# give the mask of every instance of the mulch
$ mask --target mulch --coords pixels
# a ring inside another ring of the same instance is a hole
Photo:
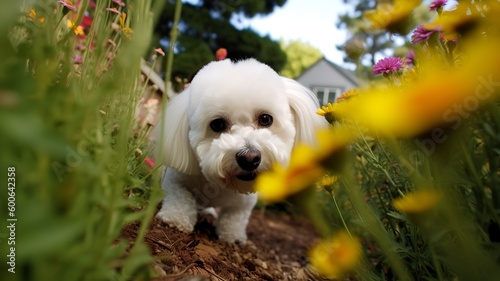
[[[284,213],[265,212],[261,210],[254,210],[251,217],[247,228],[248,240],[245,245],[230,244],[218,240],[215,233],[214,223],[215,219],[208,215],[200,215],[195,230],[191,233],[183,233],[154,218],[146,235],[145,242],[149,247],[156,260],[153,267],[157,274],[154,280],[159,281],[181,280],[185,281],[230,280],[312,280],[307,265],[307,251],[318,238],[313,226],[304,218],[294,217]],[[135,239],[139,226],[136,222],[126,226],[122,231],[121,237],[133,243]]]

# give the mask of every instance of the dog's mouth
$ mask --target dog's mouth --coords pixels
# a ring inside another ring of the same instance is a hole
[[[243,172],[235,176],[240,180],[245,181],[250,181],[254,180],[257,176],[257,173],[254,171],[250,171],[252,172]]]

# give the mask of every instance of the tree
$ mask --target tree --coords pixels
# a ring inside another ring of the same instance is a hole
[[[230,21],[236,17],[243,17],[248,18],[257,15],[265,15],[271,13],[278,6],[283,6],[286,0],[199,0],[183,3],[181,20],[179,26],[180,33],[175,49],[175,56],[172,74],[174,86],[179,80],[190,80],[202,66],[215,59],[214,52],[221,47],[228,49],[228,59],[239,60],[252,57],[267,64],[276,71],[280,71],[286,63],[286,55],[281,49],[279,43],[273,40],[268,36],[263,37],[250,29],[238,30]],[[173,21],[174,1],[168,1],[155,30],[158,41],[167,49],[169,42],[169,34]]]
[[[299,40],[292,40],[287,43],[283,40],[281,40],[280,43],[282,50],[286,53],[287,61],[280,74],[286,77],[294,78],[300,75],[303,71],[316,62],[320,59],[323,55],[319,49],[304,42]]]

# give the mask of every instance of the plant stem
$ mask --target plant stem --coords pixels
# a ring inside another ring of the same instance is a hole
[[[173,61],[174,57],[174,50],[177,39],[179,33],[178,26],[180,19],[182,9],[182,5],[181,0],[176,0],[174,15],[174,20],[172,28],[170,32],[170,43],[168,52],[167,57],[166,65],[165,80],[165,90],[164,103],[165,105],[168,98],[169,85],[171,78]]]
[[[165,80],[165,91],[163,95],[163,109],[165,109],[168,97],[168,84],[170,80],[172,66],[173,64],[173,52],[178,33],[178,24],[180,19],[182,4],[181,0],[176,0],[174,19],[174,23],[172,27],[171,34],[170,48],[169,49],[167,59],[167,66]],[[150,199],[153,202],[149,203],[145,212],[146,217],[138,231],[136,241],[143,241],[147,230],[149,226],[149,221],[153,215],[156,209],[157,202],[152,200],[161,197],[162,192],[161,188],[153,188]],[[161,132],[160,136],[164,136],[164,114],[165,110],[162,110],[162,116],[160,121],[158,125],[162,126],[161,127]],[[159,155],[163,154],[162,147],[164,146],[160,146]],[[162,142],[161,137],[158,141]],[[158,180],[155,182],[159,182],[159,178]]]
[[[338,211],[342,223],[345,229],[349,235],[350,236],[352,237],[352,234],[350,232],[348,227],[342,214],[339,206],[336,199],[333,191],[331,191],[330,194],[337,210],[337,213]]]

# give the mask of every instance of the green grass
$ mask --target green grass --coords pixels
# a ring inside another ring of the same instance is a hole
[[[160,189],[151,178],[152,171],[143,161],[148,155],[147,138],[134,138],[142,131],[136,132],[135,105],[144,93],[140,78],[140,59],[148,53],[154,17],[151,13],[151,1],[128,1],[126,25],[134,29],[131,38],[125,37],[120,27],[112,29],[112,23],[119,24],[119,15],[106,11],[112,1],[97,1],[91,29],[86,31],[86,39],[78,38],[66,24],[66,18],[70,17],[78,24],[89,1],[83,1],[77,12],[65,15],[61,5],[54,1],[27,1],[24,5],[12,1],[2,3],[0,12],[0,133],[2,181],[7,183],[7,167],[15,167],[16,237],[15,251],[16,257],[15,274],[8,272],[6,266],[8,248],[5,231],[1,232],[2,280],[145,280],[151,276],[150,265],[153,259],[142,240],[143,230],[132,248],[128,250],[128,243],[119,240],[120,230],[128,223],[141,220],[146,227],[160,199]],[[7,187],[5,183],[0,202],[2,209],[7,208]],[[73,64],[76,53],[83,58],[83,64]],[[32,7],[36,10],[36,17],[30,20],[28,16]],[[6,212],[1,211],[2,226],[7,221]],[[105,42],[112,39],[117,47]]]

